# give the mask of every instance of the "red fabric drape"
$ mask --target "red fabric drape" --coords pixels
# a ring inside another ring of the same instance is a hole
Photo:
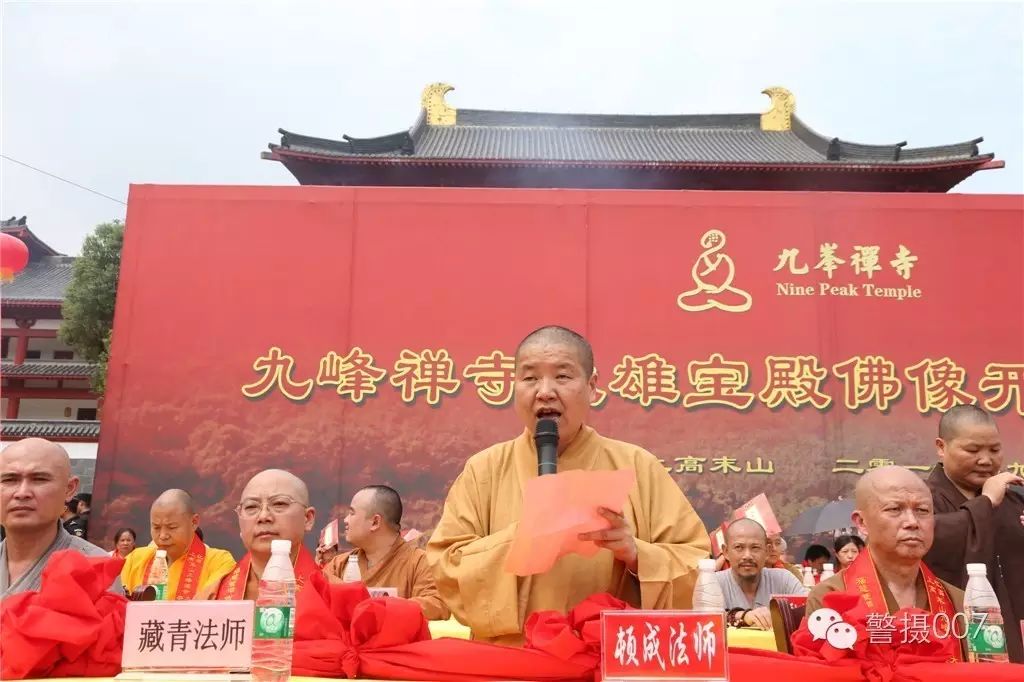
[[[298,595],[293,671],[296,675],[463,682],[473,680],[591,680],[599,673],[600,611],[630,607],[607,594],[594,595],[565,615],[554,612],[537,612],[528,619],[525,630],[527,646],[519,649],[457,639],[432,640],[422,613],[415,603],[398,599],[371,599],[362,584],[331,584],[315,573]],[[0,605],[0,679],[35,677],[108,677],[119,673],[127,599],[106,591],[124,564],[120,557],[87,558],[74,551],[56,553],[44,571],[42,590],[8,597]],[[810,637],[805,624],[793,637],[798,656],[746,649],[729,650],[730,678],[735,682],[782,680],[793,682],[952,682],[975,677],[990,682],[1021,682],[1024,666],[954,664],[936,661],[948,655],[944,642],[885,648],[858,640],[854,656],[838,655]],[[825,596],[825,605],[838,611],[848,623],[864,626],[851,595],[836,593]]]
[[[113,676],[120,672],[126,598],[107,591],[119,574],[124,562],[122,557],[87,557],[73,550],[55,552],[42,573],[42,589],[37,592],[25,592],[8,597],[0,603],[0,679],[21,679],[35,677],[64,677]]]
[[[384,598],[371,599],[363,585],[329,583],[320,575],[314,575],[298,597],[293,670],[295,675],[441,681],[523,679],[538,680],[565,680],[590,679],[594,663],[565,660],[536,649],[515,649],[478,642],[454,639],[431,640],[427,624],[418,605],[407,600]]]

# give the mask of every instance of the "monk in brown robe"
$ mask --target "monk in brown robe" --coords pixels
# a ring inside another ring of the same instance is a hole
[[[995,590],[1000,604],[1009,658],[1014,663],[1024,663],[1024,651],[1019,621],[1024,618],[1024,495],[1007,487],[1024,483],[1020,477],[1010,472],[1001,472],[1003,465],[1002,442],[992,416],[975,405],[957,405],[941,417],[936,443],[939,460],[927,480],[934,502],[936,514],[935,542],[926,559],[938,576],[962,588],[967,588],[966,563],[984,563],[987,567],[987,577]]]
[[[374,485],[362,489],[355,494],[345,517],[345,539],[356,549],[338,555],[324,567],[323,572],[331,582],[341,582],[350,556],[354,554],[357,558],[362,582],[369,588],[394,588],[399,598],[409,599],[419,604],[427,620],[446,620],[450,614],[437,589],[425,552],[403,538],[401,534],[402,503],[398,492],[385,485]]]
[[[301,590],[310,575],[320,570],[311,554],[303,544],[304,535],[312,529],[315,521],[315,509],[309,505],[308,488],[301,479],[284,470],[268,469],[257,474],[246,484],[236,510],[239,520],[240,536],[247,553],[232,570],[203,590],[200,599],[255,600],[258,595],[259,581],[270,558],[272,539],[291,540],[291,556],[296,577],[297,589]]]
[[[563,327],[546,327],[529,334],[517,348],[514,383],[515,408],[526,429],[516,439],[493,446],[471,457],[450,489],[440,521],[426,549],[442,596],[458,620],[470,627],[474,638],[507,645],[521,645],[523,625],[530,614],[543,609],[565,612],[595,593],[608,592],[640,608],[690,608],[698,560],[709,555],[710,540],[704,525],[664,467],[654,456],[637,446],[605,438],[586,424],[596,385],[591,346],[583,337]],[[521,578],[504,570],[505,562],[519,523],[524,484],[537,475],[537,455],[533,433],[540,418],[554,418],[558,424],[558,471],[632,469],[638,479],[620,514],[607,509],[597,510],[608,521],[608,528],[579,535],[604,550],[588,558],[575,554],[563,555],[548,572]]]

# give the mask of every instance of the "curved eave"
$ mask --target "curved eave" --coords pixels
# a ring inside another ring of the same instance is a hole
[[[25,225],[20,225],[3,226],[2,231],[23,241],[38,256],[58,256],[63,255],[41,240]]]
[[[995,160],[993,154],[980,155],[972,158],[945,162],[858,163],[835,162],[790,164],[784,163],[745,163],[704,161],[690,162],[664,162],[658,161],[640,162],[542,160],[484,159],[450,159],[398,156],[363,156],[357,155],[335,156],[292,151],[271,145],[271,151],[260,154],[262,159],[283,162],[291,159],[341,165],[416,166],[592,168],[613,168],[647,170],[766,171],[790,171],[799,170],[829,172],[839,171],[850,172],[922,172],[959,169],[985,170],[1004,167],[1004,161]]]
[[[64,300],[44,299],[28,299],[2,298],[2,307],[27,307],[50,308],[61,308]]]
[[[51,373],[34,373],[14,371],[12,372],[6,372],[2,373],[2,378],[7,379],[46,380],[58,380],[83,381],[91,379],[91,373],[75,373],[71,374]]]

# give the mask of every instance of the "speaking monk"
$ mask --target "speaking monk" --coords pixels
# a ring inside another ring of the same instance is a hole
[[[989,413],[974,405],[957,405],[946,412],[940,420],[936,446],[939,460],[927,480],[936,512],[935,542],[926,559],[938,576],[965,589],[967,581],[966,563],[984,563],[987,567],[987,576],[995,591],[1000,604],[1009,658],[1014,663],[1024,663],[1024,649],[1019,621],[1024,618],[1024,495],[1007,487],[1024,483],[1017,474],[1001,471],[1003,464],[1002,442],[995,421]]]
[[[127,558],[121,574],[121,579],[127,591],[131,592],[140,586],[150,584],[150,572],[157,549],[161,549],[167,552],[168,576],[166,600],[190,600],[195,598],[202,587],[230,571],[236,564],[229,551],[208,547],[197,534],[200,518],[191,495],[182,489],[169,489],[158,496],[151,506],[150,519],[153,544],[133,551]]]
[[[861,552],[849,567],[815,586],[809,594],[806,609],[809,617],[822,606],[822,598],[829,592],[840,591],[860,596],[872,613],[891,615],[904,608],[918,608],[934,614],[942,613],[950,624],[963,609],[964,591],[934,576],[922,559],[932,545],[935,521],[930,491],[922,479],[911,470],[898,466],[886,466],[869,471],[859,480],[855,489],[855,509],[851,518],[862,536],[868,539],[866,550]],[[898,643],[899,632],[891,642]]]
[[[356,549],[340,554],[324,567],[324,574],[333,582],[342,581],[349,557],[354,553],[357,558],[362,581],[367,587],[394,588],[398,597],[416,602],[421,608],[427,620],[446,620],[450,614],[437,589],[425,552],[403,538],[401,534],[402,502],[398,492],[386,485],[372,485],[358,491],[352,498],[349,510],[345,517],[345,539]]]
[[[698,560],[709,555],[710,539],[700,519],[658,459],[639,447],[603,437],[586,424],[596,387],[592,347],[582,336],[564,327],[548,326],[531,333],[520,344],[515,355],[514,406],[526,429],[517,439],[495,445],[471,457],[449,491],[441,519],[426,549],[442,596],[458,620],[471,627],[473,638],[509,645],[522,644],[524,623],[531,613],[542,610],[565,612],[595,593],[609,592],[638,608],[690,608]],[[607,529],[581,534],[580,540],[592,541],[603,550],[588,559],[576,554],[563,555],[547,573],[521,578],[503,570],[520,519],[523,486],[537,474],[537,454],[533,433],[540,418],[555,419],[558,424],[558,471],[634,469],[637,481],[620,514],[607,509],[597,510],[608,521]]]
[[[236,510],[239,520],[240,536],[247,553],[227,575],[204,591],[203,598],[234,600],[255,600],[258,595],[259,582],[271,554],[271,541],[276,539],[291,540],[291,557],[296,578],[296,588],[301,590],[310,575],[320,570],[313,557],[303,544],[304,535],[312,529],[315,521],[315,509],[309,505],[309,493],[305,483],[290,472],[277,469],[269,469],[256,474],[245,486]]]

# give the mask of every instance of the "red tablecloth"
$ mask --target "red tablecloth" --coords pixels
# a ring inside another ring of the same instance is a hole
[[[598,667],[600,611],[627,606],[608,595],[594,595],[566,615],[550,612],[533,614],[526,625],[527,648],[516,649],[457,639],[432,640],[418,605],[400,599],[370,599],[362,585],[331,585],[315,574],[299,594],[293,671],[298,675],[338,678],[396,680],[592,680]],[[0,606],[0,679],[85,676],[105,679],[119,672],[125,600],[105,592],[120,567],[120,559],[89,559],[70,551],[59,561],[51,561],[44,573],[43,590],[7,598]],[[824,661],[753,649],[728,649],[731,682],[855,682],[941,682],[976,678],[980,682],[1024,682],[1024,666],[919,662],[920,658],[896,654],[869,662],[844,658],[829,664]]]

